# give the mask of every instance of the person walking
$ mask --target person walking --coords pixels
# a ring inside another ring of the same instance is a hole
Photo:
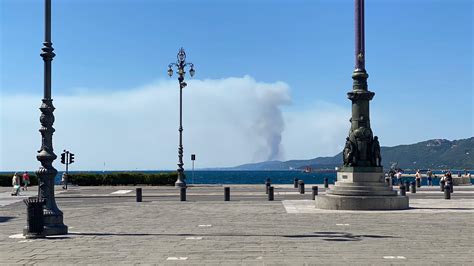
[[[452,175],[451,171],[447,171],[445,175],[445,180],[448,182],[452,182],[453,178],[452,180]]]
[[[29,175],[27,171],[25,171],[22,177],[23,181],[23,185],[24,183],[22,190],[28,190],[28,185],[30,184],[30,180]]]
[[[392,186],[396,185],[395,174],[395,172],[392,168],[389,172],[389,174],[392,184]]]
[[[431,170],[429,168],[427,172],[426,172],[428,184],[428,186],[433,186],[432,178],[432,174],[433,174]]]
[[[398,170],[396,174],[396,178],[399,185],[403,185],[402,176],[402,174],[400,170]]]
[[[416,172],[415,176],[416,180],[417,187],[420,187],[421,185],[421,174],[419,168]]]
[[[67,180],[67,176],[65,172],[64,171],[61,178],[61,182],[63,186],[62,187],[63,189],[67,189],[66,185],[67,183],[66,184]]]
[[[20,187],[20,177],[17,172],[15,172],[12,178],[12,187],[13,187],[11,195],[13,196],[17,196],[19,195]]]

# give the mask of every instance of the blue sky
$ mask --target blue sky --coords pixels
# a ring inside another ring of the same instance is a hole
[[[229,1],[73,0],[53,0],[52,35],[53,46],[57,55],[53,62],[53,97],[73,97],[90,93],[105,94],[130,91],[168,79],[166,75],[167,64],[175,60],[178,49],[182,46],[186,49],[189,60],[196,65],[196,80],[220,80],[249,75],[256,83],[273,84],[280,81],[288,87],[289,101],[277,102],[287,129],[289,125],[304,127],[313,123],[323,123],[316,117],[299,115],[318,114],[316,108],[346,112],[351,106],[345,95],[350,90],[354,48],[353,1],[346,0],[328,1],[263,1]],[[473,120],[473,2],[468,0],[433,1],[425,0],[366,0],[366,65],[369,76],[369,89],[377,94],[371,103],[374,133],[380,135],[382,145],[388,146],[412,143],[433,138],[459,139],[474,135]],[[39,55],[43,36],[43,1],[29,0],[0,0],[1,39],[0,80],[2,106],[12,96],[34,97],[42,94],[43,63]],[[311,158],[336,152],[340,148],[339,144],[328,144],[334,147],[330,149],[315,148],[310,151],[291,151],[280,159]],[[2,118],[3,144],[11,142],[6,120]],[[307,119],[298,123],[285,121],[289,114]],[[286,151],[299,145],[282,139]],[[339,142],[341,146],[350,124],[345,120],[346,126]],[[332,125],[328,121],[314,136]],[[14,113],[3,108],[3,117]],[[176,116],[172,111],[163,110],[167,116]],[[220,101],[210,96],[209,102]],[[186,114],[189,121],[194,114]],[[242,160],[228,163],[246,163]]]

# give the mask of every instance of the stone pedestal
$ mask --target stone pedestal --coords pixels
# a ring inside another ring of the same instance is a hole
[[[409,208],[408,197],[404,196],[398,196],[396,191],[392,189],[392,186],[388,185],[385,181],[384,175],[382,167],[343,167],[337,173],[337,180],[334,186],[327,191],[325,195],[317,196],[316,207],[321,209],[344,210],[400,210]]]

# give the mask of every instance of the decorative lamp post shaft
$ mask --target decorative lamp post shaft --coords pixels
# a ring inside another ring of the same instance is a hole
[[[355,0],[355,35],[356,33],[355,40],[355,68],[363,70],[365,69],[365,43],[364,12],[364,0]]]
[[[45,0],[45,42],[44,40],[41,56],[44,61],[44,96],[40,109],[42,113],[40,117],[41,128],[39,130],[42,137],[42,143],[37,155],[37,159],[41,162],[41,167],[35,172],[39,179],[39,184],[38,197],[45,200],[44,213],[45,235],[58,235],[67,234],[68,230],[67,226],[63,224],[63,214],[58,208],[55,200],[54,191],[55,178],[57,174],[57,170],[53,167],[52,163],[57,157],[54,153],[52,140],[54,131],[53,124],[55,119],[53,113],[55,109],[52,103],[51,92],[51,63],[55,55],[53,51],[51,40],[51,0]]]
[[[367,80],[368,76],[365,67],[365,49],[364,8],[364,0],[355,0],[355,69],[352,75],[353,83],[353,90],[347,94],[352,103],[352,108],[351,127],[349,135],[346,141],[346,145],[344,149],[343,156],[345,166],[377,167],[381,167],[380,145],[377,137],[373,135],[370,124],[369,102],[374,97],[375,93],[368,90]]]
[[[182,121],[182,90],[188,85],[184,81],[185,71],[185,67],[188,66],[190,67],[190,75],[194,77],[194,65],[191,63],[186,63],[185,58],[186,60],[186,54],[183,48],[181,48],[178,53],[177,58],[177,62],[169,64],[168,76],[172,76],[173,72],[172,68],[176,66],[178,73],[178,78],[180,89],[180,103],[179,112],[180,112],[179,117],[179,137],[178,160],[178,168],[177,170],[178,174],[178,178],[175,184],[176,187],[186,187],[185,177],[184,172],[183,153],[182,134],[183,130]]]

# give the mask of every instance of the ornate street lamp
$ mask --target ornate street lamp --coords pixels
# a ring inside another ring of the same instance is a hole
[[[63,214],[57,206],[55,199],[54,190],[55,178],[57,174],[57,170],[53,167],[52,163],[57,157],[53,150],[52,136],[55,131],[53,124],[55,119],[53,113],[55,109],[52,103],[51,92],[51,67],[53,58],[55,54],[53,51],[51,39],[51,0],[45,0],[45,42],[44,40],[41,56],[44,61],[44,96],[42,100],[40,121],[41,125],[40,131],[42,138],[42,143],[37,155],[37,160],[41,162],[41,167],[36,171],[39,181],[38,197],[45,200],[44,215],[45,235],[62,235],[68,233],[68,227],[63,222]]]
[[[337,171],[337,182],[323,195],[318,197],[316,205],[322,209],[351,210],[383,210],[408,209],[409,205],[408,197],[402,195],[398,196],[391,186],[386,184],[381,160],[380,146],[378,137],[373,135],[370,122],[369,102],[373,99],[375,93],[368,90],[367,80],[368,76],[365,66],[365,43],[364,0],[354,0],[355,6],[355,69],[352,75],[353,82],[352,91],[346,93],[352,104],[352,115],[350,119],[351,126],[343,152],[343,166]]]
[[[194,65],[191,63],[186,63],[186,54],[183,48],[180,49],[177,55],[177,62],[169,64],[168,75],[171,77],[173,74],[173,66],[177,69],[179,85],[180,89],[180,106],[179,129],[179,140],[178,157],[179,159],[177,173],[178,171],[178,178],[175,184],[175,187],[186,187],[184,171],[183,166],[184,165],[183,160],[183,155],[182,134],[183,130],[182,123],[182,89],[188,85],[184,81],[185,71],[185,67],[190,67],[189,73],[192,78],[195,74]]]

